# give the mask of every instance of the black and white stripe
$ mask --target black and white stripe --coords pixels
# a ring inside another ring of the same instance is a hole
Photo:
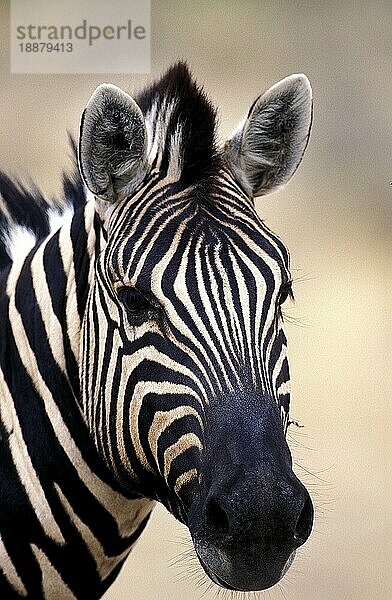
[[[247,122],[252,157],[245,160],[238,132],[223,151],[215,143],[215,112],[202,91],[192,82],[185,66],[180,63],[134,101],[112,86],[101,89],[89,103],[82,122],[80,159],[82,172],[93,195],[88,201],[79,176],[63,180],[68,217],[59,230],[49,234],[50,218],[61,213],[61,208],[2,175],[0,183],[0,466],[0,597],[98,598],[112,582],[143,529],[156,500],[162,501],[173,514],[187,524],[189,507],[198,494],[213,415],[231,397],[249,394],[270,398],[279,408],[283,432],[288,428],[289,374],[280,302],[291,286],[287,248],[260,220],[252,199],[255,178],[248,173],[260,148],[254,143],[251,112]],[[290,154],[286,135],[283,165],[274,147],[264,161],[263,192],[289,178],[302,156],[311,119],[304,103],[309,91],[303,78],[281,86],[276,102],[289,90],[295,97],[289,122],[298,122],[296,145]],[[22,234],[31,247],[27,255],[18,257],[12,249]],[[267,122],[264,138],[273,126]]]

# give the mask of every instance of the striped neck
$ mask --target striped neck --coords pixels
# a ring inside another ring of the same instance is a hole
[[[24,575],[38,563],[43,574],[45,593],[67,598],[84,597],[90,593],[103,593],[144,528],[154,503],[149,500],[123,491],[102,462],[90,438],[79,407],[78,388],[78,371],[80,326],[93,268],[96,239],[93,206],[87,205],[85,210],[77,213],[69,223],[45,241],[22,262],[15,262],[9,271],[3,272],[0,284],[1,328],[6,334],[0,337],[0,439],[6,439],[9,464],[3,455],[0,483],[0,568],[14,562],[14,551],[9,549],[8,539],[17,539],[25,560]],[[28,587],[25,578],[14,568],[8,570],[11,586],[22,594],[37,597],[38,591]],[[9,491],[14,489],[18,495],[19,509],[12,511],[6,503]],[[75,578],[62,572],[63,564],[74,562]],[[84,578],[77,577],[77,566],[83,569]]]

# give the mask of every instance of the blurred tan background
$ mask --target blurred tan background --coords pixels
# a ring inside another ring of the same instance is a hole
[[[291,431],[291,445],[299,475],[311,490],[316,506],[316,529],[280,586],[261,596],[273,600],[389,600],[392,596],[391,392],[392,388],[391,349],[392,327],[391,321],[392,155],[392,5],[390,1],[350,2],[253,1],[175,2],[152,2],[152,76],[157,76],[175,59],[186,58],[220,110],[222,139],[227,136],[248,109],[254,98],[277,80],[293,72],[306,72],[313,86],[315,107],[313,131],[307,153],[294,179],[284,191],[257,201],[260,214],[290,247],[295,285],[296,304],[288,310],[288,332],[293,383],[292,417],[305,426]],[[95,86],[107,79],[129,91],[139,89],[151,76],[9,75],[9,25],[8,2],[1,1],[0,168],[31,177],[47,192],[54,193],[60,185],[60,169],[68,164],[66,127],[77,133],[80,114]],[[145,534],[104,600],[182,600],[217,597],[192,574],[195,562],[182,560],[180,554],[191,547],[185,531],[162,509],[158,508]]]

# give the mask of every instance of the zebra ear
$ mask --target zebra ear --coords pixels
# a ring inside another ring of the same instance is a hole
[[[81,119],[79,145],[79,163],[82,176],[89,190],[98,198],[113,202],[119,197],[131,193],[137,186],[143,178],[146,172],[146,157],[147,137],[145,121],[141,109],[131,97],[116,86],[109,84],[102,84],[95,90],[84,111]]]
[[[285,78],[272,87],[255,101],[245,120],[227,143],[225,149],[227,161],[236,177],[254,197],[274,191],[289,181],[300,163],[308,142],[312,120],[312,90],[306,75],[296,74]]]

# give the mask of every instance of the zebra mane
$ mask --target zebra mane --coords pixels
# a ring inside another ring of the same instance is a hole
[[[159,149],[162,154],[161,161],[163,166],[167,165],[174,153],[178,152],[178,167],[181,172],[181,180],[187,185],[204,181],[214,174],[219,166],[219,153],[216,142],[216,128],[217,122],[216,111],[203,90],[193,79],[186,63],[181,61],[172,66],[160,79],[141,92],[135,99],[145,116],[151,137],[150,146]]]
[[[161,153],[161,165],[164,169],[174,155],[178,155],[178,167],[181,180],[186,186],[198,182],[199,187],[204,187],[208,179],[217,172],[220,164],[220,155],[216,141],[216,111],[203,90],[193,79],[185,62],[177,62],[160,79],[144,90],[135,99],[145,116],[147,125],[150,131],[150,146],[158,148]],[[12,178],[0,170],[0,272],[18,257],[24,257],[40,241],[60,226],[66,214],[72,213],[80,206],[85,204],[87,197],[87,191],[81,178],[77,164],[77,147],[74,139],[69,135],[73,159],[73,168],[69,173],[63,172],[63,192],[60,198],[47,198],[32,181],[27,185],[17,178]]]
[[[85,204],[87,196],[85,187],[81,179],[77,164],[77,147],[73,138],[70,134],[69,138],[72,152],[73,166],[70,172],[63,172],[62,181],[62,193],[60,198],[46,198],[34,183],[30,182],[28,186],[17,178],[11,178],[0,170],[0,271],[19,257],[24,257],[41,240],[60,227],[66,215],[74,212],[80,206]]]

